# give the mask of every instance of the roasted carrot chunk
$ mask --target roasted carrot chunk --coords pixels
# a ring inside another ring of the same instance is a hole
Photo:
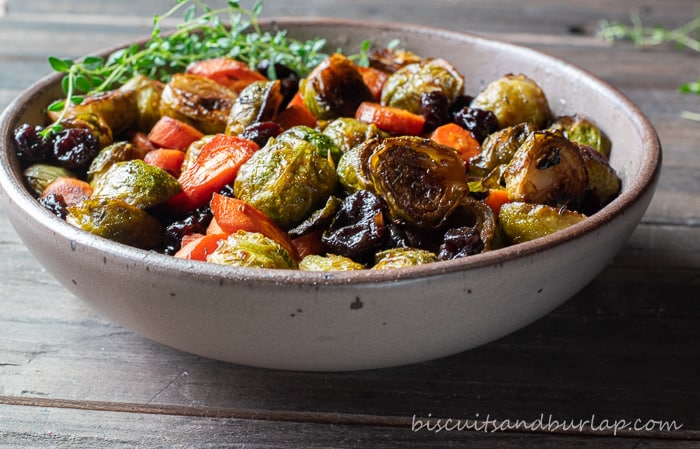
[[[202,138],[204,134],[194,127],[182,121],[164,115],[154,126],[148,134],[148,140],[157,147],[163,148],[176,149],[184,151],[193,142]]]
[[[148,164],[158,167],[166,171],[176,178],[180,176],[181,171],[181,167],[185,157],[185,153],[183,151],[175,149],[156,149],[146,153],[143,160]]]
[[[56,195],[62,197],[67,206],[75,205],[90,197],[93,191],[93,190],[89,183],[79,179],[70,177],[58,177],[49,184],[47,185],[42,194],[42,198],[46,198],[49,195]]]
[[[502,189],[492,189],[484,200],[485,204],[489,206],[493,210],[497,218],[499,213],[502,206],[510,201],[506,190]]]
[[[458,151],[465,162],[469,162],[470,158],[479,154],[481,150],[481,146],[471,132],[455,123],[449,123],[440,126],[434,130],[431,135],[431,139],[436,142],[453,148]]]
[[[194,234],[183,237],[181,249],[175,253],[174,257],[192,260],[206,261],[207,256],[217,249],[220,240],[226,239],[229,235],[225,234],[209,234],[205,235],[199,234]]]
[[[355,118],[360,121],[367,123],[372,123],[382,130],[397,135],[420,135],[423,130],[425,122],[425,118],[409,111],[394,107],[388,106],[384,106],[378,103],[366,102],[362,102],[356,111]]]
[[[186,69],[186,73],[197,75],[211,79],[239,93],[247,86],[256,81],[263,81],[268,79],[255,70],[251,69],[247,64],[229,57],[220,57],[191,63]]]

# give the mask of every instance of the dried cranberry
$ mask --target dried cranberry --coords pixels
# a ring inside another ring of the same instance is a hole
[[[186,235],[197,233],[204,234],[213,217],[208,207],[205,209],[197,210],[186,218],[173,222],[166,227],[164,239],[165,247],[164,252],[170,255],[175,254],[181,247],[182,238]]]
[[[267,121],[265,122],[258,122],[246,127],[240,137],[253,141],[261,148],[266,145],[269,139],[277,136],[283,132],[283,128],[275,122]]]
[[[79,169],[86,168],[99,151],[99,145],[98,141],[92,133],[87,128],[69,128],[58,133],[54,139],[53,148],[53,153],[54,157],[59,164],[68,169]]]
[[[480,143],[490,134],[499,129],[499,124],[497,119],[493,112],[467,106],[453,113],[453,118],[454,122],[469,130]]]
[[[68,213],[67,206],[62,195],[53,194],[49,194],[39,199],[39,203],[45,208],[58,217],[62,219],[66,218]]]
[[[464,257],[482,252],[484,248],[484,244],[476,227],[467,226],[450,229],[445,233],[443,242],[440,248],[438,256],[439,260],[449,260]]]
[[[420,115],[425,118],[424,132],[428,132],[433,130],[439,126],[450,121],[450,102],[444,92],[440,91],[428,91],[430,92],[425,92],[420,95]]]
[[[40,126],[33,127],[27,123],[14,130],[14,138],[16,145],[16,153],[18,157],[23,164],[29,164],[46,161],[52,157],[52,142],[40,134],[44,129]]]
[[[285,107],[292,99],[298,90],[299,80],[297,73],[287,66],[280,63],[274,63],[274,71],[275,79],[279,79],[281,86],[281,90],[283,97],[283,101],[281,107]],[[257,71],[268,78],[270,75],[270,60],[262,60],[257,66]]]

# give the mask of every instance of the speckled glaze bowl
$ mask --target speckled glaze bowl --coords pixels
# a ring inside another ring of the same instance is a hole
[[[300,370],[349,370],[387,367],[428,360],[460,352],[502,337],[540,318],[575,294],[602,270],[634,230],[650,202],[660,170],[661,148],[655,131],[638,109],[614,88],[566,62],[526,48],[471,35],[413,25],[318,19],[284,19],[266,24],[286,29],[297,38],[327,37],[331,48],[338,46],[354,52],[368,36],[379,45],[398,37],[404,47],[426,56],[440,56],[449,59],[467,76],[466,91],[474,94],[492,80],[506,73],[523,73],[534,79],[545,91],[555,114],[583,113],[601,125],[613,142],[611,163],[623,180],[621,195],[601,211],[581,223],[542,239],[462,259],[397,270],[324,273],[236,268],[183,260],[118,244],[78,230],[45,211],[24,187],[12,140],[13,129],[23,123],[43,123],[42,108],[60,95],[60,75],[47,76],[19,96],[2,115],[0,130],[0,200],[16,230],[29,249],[56,279],[107,317],[155,341],[194,354],[230,362],[270,368]]]

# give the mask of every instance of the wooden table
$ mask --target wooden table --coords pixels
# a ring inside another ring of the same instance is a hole
[[[294,447],[298,448],[383,447],[510,447],[683,448],[700,447],[700,139],[700,123],[682,118],[682,111],[700,112],[700,96],[679,94],[677,86],[700,76],[700,55],[666,46],[642,50],[628,43],[610,45],[595,36],[600,19],[627,21],[638,13],[645,23],[678,26],[700,11],[696,0],[595,0],[563,2],[559,0],[434,0],[428,1],[308,0],[295,2],[267,1],[263,16],[334,16],[416,22],[488,35],[540,49],[573,62],[618,87],[644,110],[656,127],[664,147],[664,163],[658,191],[640,226],[606,270],[562,307],[521,331],[485,346],[444,359],[393,369],[345,373],[278,372],[226,364],[175,351],[147,340],[105,319],[57,283],[33,258],[0,212],[0,448],[31,447]],[[0,109],[22,90],[50,70],[46,56],[76,57],[150,33],[152,15],[168,10],[171,1],[0,0]],[[451,418],[451,428],[439,427],[436,418]],[[459,430],[467,421],[476,426]]]

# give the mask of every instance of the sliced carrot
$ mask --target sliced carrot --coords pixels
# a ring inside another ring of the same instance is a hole
[[[215,218],[212,218],[206,230],[206,234],[216,234],[225,233],[223,229],[221,228]]]
[[[372,93],[376,101],[380,101],[381,94],[384,84],[390,75],[386,72],[372,67],[358,67],[358,70],[362,76],[364,82],[368,87]]]
[[[503,189],[490,189],[488,196],[484,200],[485,204],[489,206],[494,212],[498,218],[499,213],[502,206],[507,203],[511,201],[508,196],[507,191]]]
[[[295,247],[288,235],[285,231],[278,227],[276,223],[262,212],[248,203],[239,199],[230,197],[215,193],[210,203],[212,212],[217,223],[224,232],[231,234],[241,230],[249,232],[258,232],[275,241],[288,251],[292,258],[298,261],[298,255]]]
[[[147,164],[156,166],[166,171],[176,178],[180,176],[181,171],[181,167],[185,157],[185,153],[183,151],[175,149],[156,149],[146,153],[143,159]]]
[[[157,147],[173,149],[178,149],[184,151],[193,142],[202,138],[204,134],[194,127],[180,120],[167,116],[163,116],[154,126],[148,134],[148,140]]]
[[[317,122],[316,118],[304,104],[290,104],[286,108],[279,113],[275,121],[285,130],[295,126],[307,126],[313,128],[316,126]]]
[[[481,152],[481,146],[477,140],[470,131],[455,123],[449,123],[440,126],[433,131],[430,138],[436,142],[453,148],[458,151],[465,162],[469,162],[470,158],[477,155]]]
[[[191,63],[186,69],[186,73],[202,76],[213,80],[239,93],[247,86],[256,81],[263,81],[268,79],[257,71],[252,69],[245,63],[229,57],[220,57]]]
[[[220,241],[227,238],[229,234],[209,234],[205,235],[197,234],[191,234],[193,235],[183,237],[182,247],[175,253],[174,257],[191,260],[206,261],[207,256],[217,249]]]
[[[86,182],[77,178],[67,177],[59,177],[46,186],[46,187],[42,193],[42,198],[45,198],[51,194],[62,197],[64,202],[69,206],[75,205],[90,197],[93,191],[92,187]]]
[[[321,240],[322,230],[318,230],[293,239],[292,242],[301,260],[306,256],[311,255],[323,253],[324,245]]]
[[[425,122],[425,118],[419,115],[406,110],[394,107],[382,105],[378,103],[366,102],[362,102],[356,111],[355,118],[360,121],[367,123],[373,123],[380,129],[396,135],[421,135]]]
[[[203,145],[192,164],[188,165],[178,178],[183,190],[168,201],[169,208],[177,212],[186,212],[197,208],[209,202],[213,194],[234,180],[241,165],[250,158],[254,152],[259,149],[258,145],[251,141],[240,137],[221,134],[216,134]]]

